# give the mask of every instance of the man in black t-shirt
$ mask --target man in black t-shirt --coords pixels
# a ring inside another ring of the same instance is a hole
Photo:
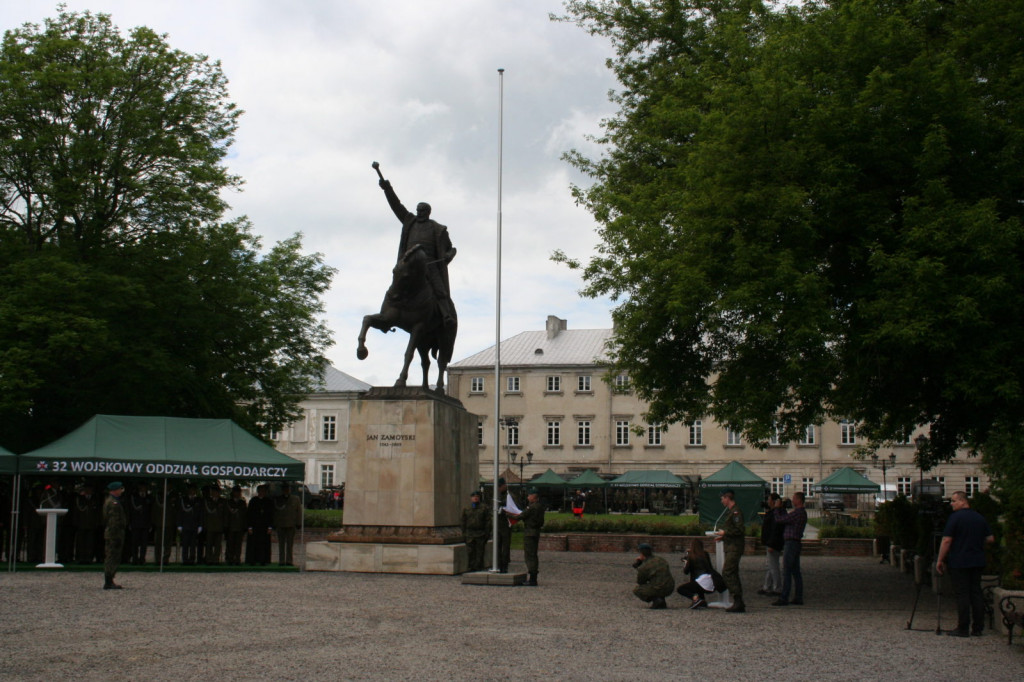
[[[957,490],[950,498],[953,511],[946,524],[936,563],[936,570],[939,575],[943,575],[948,562],[951,582],[957,599],[958,627],[946,633],[951,636],[964,637],[971,635],[980,636],[983,632],[984,620],[984,605],[981,584],[981,577],[985,564],[985,545],[994,542],[994,537],[984,517],[970,508],[966,493]]]

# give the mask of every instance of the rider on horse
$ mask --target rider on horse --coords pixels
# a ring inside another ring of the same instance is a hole
[[[456,321],[453,303],[451,299],[447,265],[455,256],[457,251],[452,245],[446,227],[430,219],[431,207],[426,203],[419,203],[415,214],[408,211],[398,198],[389,181],[381,178],[379,184],[384,191],[388,202],[395,215],[403,225],[398,253],[399,261],[409,249],[418,245],[422,247],[428,259],[426,277],[442,315],[444,327],[449,330],[455,327]]]

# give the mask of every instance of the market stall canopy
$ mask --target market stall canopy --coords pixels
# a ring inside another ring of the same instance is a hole
[[[874,494],[879,493],[881,489],[880,485],[871,481],[849,467],[843,467],[824,479],[818,484],[811,487],[814,492],[831,493]]]
[[[7,475],[17,473],[17,467],[18,459],[16,455],[0,446],[0,475]]]
[[[667,470],[630,470],[608,483],[609,486],[616,487],[668,488],[677,488],[685,486],[685,481]]]
[[[527,485],[531,486],[546,487],[559,487],[567,485],[567,482],[563,478],[559,476],[549,468],[540,476],[527,482]]]
[[[82,426],[51,444],[21,455],[20,469],[23,474],[176,478],[246,479],[260,481],[300,480],[304,479],[304,464],[277,451],[229,420],[97,415]]]
[[[737,461],[732,461],[720,470],[702,479],[699,485],[699,519],[701,523],[710,525],[717,524],[725,509],[720,500],[721,493],[728,489],[734,490],[735,499],[747,523],[757,517],[762,508],[765,490],[769,487],[768,483]]]
[[[603,479],[592,470],[589,469],[567,483],[570,487],[579,488],[594,488],[607,486],[609,482]]]

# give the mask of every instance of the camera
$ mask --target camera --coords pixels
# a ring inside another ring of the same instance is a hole
[[[638,558],[633,562],[632,566],[634,569],[638,569],[643,563],[643,559],[642,558]]]

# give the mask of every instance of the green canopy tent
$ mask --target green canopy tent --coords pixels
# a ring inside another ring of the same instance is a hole
[[[643,507],[650,508],[649,494],[651,489],[666,489],[679,490],[685,487],[686,481],[667,470],[630,470],[609,482],[609,487],[622,488],[638,488],[643,490],[644,496]]]
[[[873,482],[849,467],[843,467],[830,475],[816,485],[812,486],[812,491],[824,493],[869,494],[876,494],[880,492],[882,486]]]
[[[103,476],[149,478],[243,479],[266,481],[288,481],[304,479],[304,464],[277,451],[228,419],[200,419],[96,415],[76,430],[48,445],[21,455],[21,472],[50,476]]]
[[[578,489],[582,490],[587,489],[598,488],[602,489],[604,494],[603,509],[607,510],[608,505],[607,496],[607,487],[609,482],[602,478],[592,470],[588,469],[578,476],[567,483],[568,488],[574,490]],[[595,508],[593,504],[590,508]]]
[[[728,489],[733,490],[738,505],[748,523],[757,517],[762,507],[769,484],[737,461],[732,461],[720,470],[703,479],[699,484],[699,522],[715,526],[725,509],[720,500],[721,493]]]
[[[562,488],[563,500],[562,506],[564,507],[566,486],[568,482],[549,468],[541,475],[527,482],[526,485],[530,487],[547,488]]]
[[[279,452],[227,419],[195,419],[164,417],[96,415],[76,430],[48,445],[20,456],[20,473],[47,476],[100,476],[108,478],[164,478],[164,510],[167,511],[167,479],[235,479],[280,482],[304,479],[304,464]]]
[[[853,494],[857,495],[866,494],[877,495],[881,490],[881,486],[871,481],[861,474],[849,467],[839,469],[811,488],[814,493]],[[838,522],[840,517],[834,514],[829,514],[825,516],[833,521]]]

